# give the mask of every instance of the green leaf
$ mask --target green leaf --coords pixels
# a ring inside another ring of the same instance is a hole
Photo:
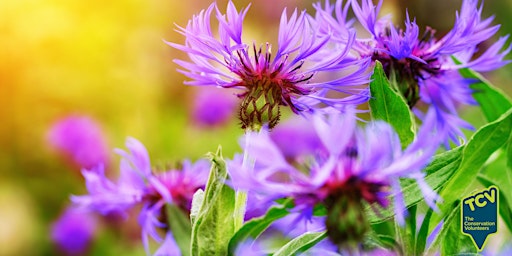
[[[394,218],[384,222],[378,222],[370,224],[371,230],[366,234],[364,239],[362,243],[362,247],[364,251],[371,251],[378,248],[382,248],[387,250],[391,250],[397,252],[401,252],[398,254],[403,255],[401,245],[395,240],[396,230]]]
[[[441,255],[459,255],[462,253],[476,253],[477,251],[470,237],[465,235],[461,231],[461,222],[460,199],[451,206],[451,212],[447,216],[439,233],[434,241],[430,247],[426,255],[434,255],[440,251]]]
[[[462,156],[462,151],[463,147],[459,147],[435,156],[432,161],[424,170],[426,174],[425,180],[427,184],[429,184],[432,189],[437,190],[443,186],[459,166]],[[415,182],[412,182],[402,187],[402,192],[406,207],[416,204],[424,199],[422,192]],[[381,209],[377,215],[370,207],[366,208],[370,222],[375,223],[384,221],[393,217],[395,214],[393,205],[392,204],[385,209]],[[392,202],[392,198],[389,198],[390,202]]]
[[[183,210],[173,204],[167,204],[166,208],[167,214],[168,223],[171,231],[176,242],[181,251],[183,256],[190,255],[191,230],[191,223],[189,219]]]
[[[234,218],[235,222],[235,232],[239,230],[243,224],[245,216],[248,196],[247,191],[238,190],[240,191],[236,191],[235,202]]]
[[[496,185],[499,189],[499,194],[500,198],[499,202],[499,208],[500,214],[505,223],[511,232],[512,230],[512,213],[509,207],[512,203],[512,169],[508,165],[508,160],[510,160],[510,155],[503,149],[493,154],[494,161],[487,161],[489,162],[478,175],[478,179],[486,188],[492,185]]]
[[[443,214],[447,214],[451,210],[450,206],[457,200],[464,196],[472,189],[469,185],[475,180],[481,168],[492,153],[501,148],[506,142],[512,130],[512,108],[498,119],[484,126],[477,131],[467,143],[462,152],[462,160],[458,169],[452,175],[440,194],[444,202],[440,204],[440,209]]]
[[[407,104],[402,96],[392,89],[380,62],[376,61],[374,72],[371,78],[370,88],[371,98],[369,102],[371,113],[373,119],[383,120],[393,126],[399,137],[403,148],[407,147],[413,140],[415,136],[414,129],[414,118]]]
[[[499,211],[500,215],[505,223],[505,224],[511,233],[512,231],[512,211],[509,204],[507,200],[503,200],[505,197],[505,199],[511,196],[509,195],[511,194],[507,195],[500,189],[499,192]],[[491,181],[491,179],[483,174],[479,174],[478,179],[484,186],[484,187],[488,187],[492,185],[496,185],[496,182]],[[499,188],[501,187],[498,185]]]
[[[390,236],[394,237],[396,232],[395,227],[395,223],[394,219],[390,219],[390,220],[382,222],[379,222],[371,223],[371,231],[376,234],[379,235],[383,235]]]
[[[305,251],[309,249],[315,245],[326,237],[326,232],[306,232],[300,236],[296,237],[286,244],[276,252],[272,256],[288,256],[297,255],[297,253]]]
[[[260,217],[251,219],[251,220],[246,222],[234,235],[229,242],[229,252],[232,256],[238,245],[242,242],[249,238],[255,239],[264,231],[275,221],[288,215],[289,213],[288,209],[293,206],[292,200],[288,199],[282,205],[273,206],[267,211],[265,215]]]
[[[419,230],[416,238],[415,249],[415,255],[423,255],[426,245],[427,240],[429,235],[428,230],[429,232],[429,227],[431,216],[432,218],[433,209],[429,208],[426,213]]]
[[[499,188],[500,192],[503,192],[506,196],[506,201],[512,206],[512,169],[509,169],[507,165],[507,158],[509,158],[504,150],[500,150],[493,155],[493,161],[484,166],[484,167],[477,176],[481,177],[488,181],[492,183],[491,185],[495,185]],[[504,201],[502,200],[500,203]]]
[[[416,234],[416,218],[417,206],[413,205],[408,208],[408,217],[407,215],[405,226],[401,226],[397,223],[395,223],[396,234],[398,235],[398,242],[402,245],[403,251],[405,255],[413,255],[415,250]]]
[[[507,143],[508,144],[506,149],[507,165],[509,172],[512,171],[512,134],[511,134],[509,139]]]
[[[489,122],[496,120],[498,118],[512,107],[512,100],[502,91],[498,88],[494,86],[480,74],[468,68],[458,70],[463,77],[479,80],[477,82],[470,85],[470,86],[474,91],[473,96],[477,101],[481,107],[482,111]],[[507,160],[508,170],[502,168],[502,171],[506,172],[506,180],[510,180],[511,176],[510,172],[512,171],[512,134],[508,141],[508,145],[506,146],[507,154]],[[501,177],[499,174],[495,176],[491,175],[489,178],[497,177],[499,181]],[[500,186],[500,188],[510,188],[510,183],[506,186]],[[461,62],[452,57],[457,64]],[[507,196],[507,199],[510,205],[510,200]],[[511,194],[505,193],[505,195],[510,195]]]
[[[404,255],[404,254],[400,245],[397,241],[396,241],[394,236],[378,234],[374,232],[368,232],[370,233],[365,236],[365,238],[363,242],[363,248],[368,251],[370,251],[379,247],[384,249],[393,251],[397,253],[397,255]]]
[[[212,164],[209,178],[204,193],[204,200],[193,224],[192,231],[191,255],[226,255],[228,251],[228,244],[230,239],[234,233],[234,220],[233,215],[234,211],[235,193],[229,186],[225,185],[225,181],[227,176],[226,165],[222,157],[221,148],[220,146],[216,154],[209,154]]]
[[[497,119],[503,114],[509,110],[512,106],[512,102],[510,98],[502,91],[498,88],[494,86],[480,74],[468,68],[464,68],[459,70],[461,75],[466,78],[477,79],[478,82],[471,84],[470,88],[474,90],[473,96],[480,106],[486,118],[489,122],[493,121]],[[451,57],[454,59],[455,63],[460,64],[460,62],[455,57]]]

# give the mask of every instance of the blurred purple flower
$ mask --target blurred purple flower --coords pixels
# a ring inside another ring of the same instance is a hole
[[[87,255],[87,254],[96,231],[97,223],[94,217],[90,213],[73,207],[69,207],[62,214],[57,221],[52,224],[51,231],[51,238],[54,244],[58,247],[59,251],[65,255],[75,256],[82,255]]]
[[[190,78],[185,84],[199,86],[215,86],[242,90],[239,96],[242,100],[239,113],[243,128],[257,130],[265,124],[272,128],[278,123],[280,116],[280,106],[289,106],[294,113],[307,112],[327,106],[338,108],[346,104],[356,104],[364,102],[368,99],[368,90],[354,87],[363,85],[369,81],[368,67],[370,58],[352,61],[345,58],[355,37],[355,31],[350,31],[346,46],[327,56],[319,53],[330,49],[329,41],[330,35],[317,35],[314,22],[306,13],[295,10],[289,18],[285,9],[282,13],[279,30],[277,50],[273,56],[269,42],[261,46],[247,44],[242,41],[243,20],[248,10],[248,7],[239,12],[230,0],[225,14],[221,13],[215,3],[192,18],[185,28],[179,26],[177,31],[185,37],[184,45],[166,42],[171,46],[188,54],[190,61],[175,60],[183,69],[177,70]],[[343,72],[343,75],[321,81],[322,73]],[[211,23],[211,13],[214,12],[218,27],[217,33],[212,32]],[[344,93],[350,95],[345,98],[328,96],[329,91]]]
[[[313,124],[304,118],[295,116],[290,119],[285,121],[279,126],[275,128],[269,133],[272,140],[281,151],[286,158],[295,158],[301,155],[307,154],[319,149],[323,145],[315,130]]]
[[[144,247],[148,248],[148,237],[152,237],[156,241],[160,243],[165,241],[158,233],[158,229],[167,229],[167,225],[161,221],[166,219],[165,204],[173,204],[188,212],[190,211],[192,197],[196,190],[204,187],[208,177],[209,169],[209,162],[205,160],[198,161],[194,164],[187,160],[183,162],[181,170],[169,170],[165,172],[153,173],[151,167],[148,153],[145,147],[140,142],[133,138],[127,138],[126,146],[130,152],[118,149],[115,151],[122,156],[120,167],[120,175],[117,182],[113,182],[107,178],[101,165],[93,169],[84,169],[82,172],[86,180],[86,184],[89,194],[80,196],[72,196],[71,200],[77,205],[103,214],[118,213],[126,216],[126,211],[137,205],[143,205],[139,217],[139,223],[142,228],[142,236]]]
[[[220,91],[217,89],[205,89],[197,91],[194,97],[192,116],[194,123],[204,127],[209,127],[218,126],[226,123],[234,116],[237,102],[236,98],[232,95],[227,94],[225,91]]]
[[[345,207],[337,211],[353,211],[358,216],[364,213],[362,201],[386,208],[389,204],[388,196],[393,195],[396,215],[399,222],[403,223],[405,208],[401,192],[399,178],[410,178],[415,180],[423,193],[426,202],[431,208],[436,208],[435,202],[440,198],[425,182],[422,169],[430,160],[437,148],[442,131],[436,131],[434,113],[429,114],[420,130],[416,140],[403,151],[398,136],[387,123],[375,122],[367,124],[365,128],[357,128],[354,110],[348,108],[345,114],[334,113],[327,116],[314,115],[312,119],[316,132],[322,143],[322,147],[312,153],[293,159],[287,159],[281,150],[271,139],[268,133],[264,129],[259,133],[249,133],[245,136],[252,140],[244,150],[254,161],[254,168],[244,168],[239,156],[228,162],[228,171],[235,187],[266,196],[268,200],[290,197],[294,199],[294,211],[299,212],[307,219],[311,219],[314,207],[318,204],[323,204],[329,212],[338,207]],[[327,229],[329,232],[330,213],[327,214]]]
[[[53,124],[53,125],[48,132],[47,137],[48,143],[64,155],[70,158],[74,163],[83,168],[91,168],[99,164],[108,164],[109,156],[105,137],[99,125],[93,120],[87,116],[71,115],[60,120]]]
[[[471,129],[471,125],[460,118],[457,112],[457,105],[472,105],[477,104],[472,96],[473,91],[468,86],[476,81],[462,78],[458,71],[462,68],[471,68],[477,71],[491,71],[511,62],[503,58],[510,52],[511,47],[503,49],[508,36],[502,37],[485,51],[479,51],[478,46],[491,37],[499,30],[499,25],[490,26],[494,17],[483,19],[481,16],[483,4],[478,5],[479,0],[463,0],[460,12],[457,12],[453,29],[441,38],[434,38],[435,31],[428,26],[423,35],[419,35],[419,28],[415,21],[406,12],[405,29],[397,29],[388,16],[378,19],[382,0],[375,6],[372,0],[351,0],[344,4],[342,0],[338,0],[335,5],[331,5],[327,0],[323,6],[319,3],[314,5],[317,11],[315,19],[324,33],[330,32],[335,42],[341,42],[349,36],[349,30],[354,25],[355,19],[347,20],[347,14],[350,4],[355,15],[356,19],[369,34],[369,37],[358,37],[353,45],[354,52],[353,57],[368,58],[381,62],[389,78],[396,81],[399,90],[412,108],[420,101],[431,107],[436,113],[438,126],[444,126],[439,129],[448,129],[447,138],[458,144],[460,138],[465,138],[460,128]],[[452,55],[463,63],[457,65],[453,60]],[[414,109],[419,117],[424,116],[419,109]]]

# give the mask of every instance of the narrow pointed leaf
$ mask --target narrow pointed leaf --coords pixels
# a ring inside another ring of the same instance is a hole
[[[271,207],[266,213],[265,215],[260,217],[251,219],[251,220],[246,222],[235,234],[231,239],[229,243],[229,252],[232,256],[238,245],[244,241],[249,238],[255,239],[264,231],[275,221],[288,215],[290,210],[288,210],[292,205],[292,200],[287,200],[281,205]]]
[[[413,140],[415,136],[414,129],[414,119],[409,107],[402,96],[392,89],[384,71],[381,63],[377,61],[375,65],[374,72],[371,78],[370,88],[371,98],[369,102],[371,113],[373,119],[382,120],[392,125],[399,137],[403,148],[407,147]]]
[[[512,111],[511,109],[498,119],[480,128],[472,137],[464,148],[462,154],[462,160],[458,169],[452,175],[440,194],[444,202],[440,204],[440,208],[443,214],[447,214],[451,209],[451,207],[455,201],[468,194],[473,188],[469,186],[476,178],[480,170],[491,154],[502,147],[507,141],[512,131]],[[434,219],[439,220],[439,218]]]
[[[235,193],[229,186],[225,185],[225,181],[227,176],[226,165],[222,157],[220,146],[217,153],[208,155],[212,162],[212,166],[209,178],[205,189],[203,202],[194,222],[192,229],[192,235],[191,254],[195,256],[198,255],[227,255],[228,249],[228,244],[230,239],[234,233],[234,220],[233,215],[234,211]]]
[[[429,232],[428,234],[429,228],[430,220],[432,216],[433,210],[432,208],[429,208],[426,213],[419,230],[416,238],[415,249],[415,255],[423,255],[426,245],[429,234]]]
[[[478,179],[486,188],[492,185],[496,185],[499,189],[499,198],[500,196],[499,210],[503,220],[512,233],[512,213],[509,207],[512,203],[512,169],[508,165],[508,160],[510,159],[510,155],[503,149],[495,154],[496,158],[491,162],[487,165],[484,168],[478,175]]]
[[[468,68],[462,68],[464,69],[459,69],[459,73],[466,78],[474,79],[477,81],[469,86],[474,90],[473,96],[480,106],[486,118],[489,122],[493,121],[497,119],[503,114],[509,110],[512,106],[512,102],[510,98],[502,91],[498,88],[494,86],[486,79],[478,73]],[[455,63],[460,64],[460,61],[459,61],[453,57]]]
[[[296,255],[300,252],[303,252],[309,249],[327,237],[326,232],[306,232],[300,236],[295,238],[286,244],[276,252],[272,256],[291,256]]]
[[[191,223],[189,219],[183,210],[173,204],[169,204],[166,206],[168,223],[173,235],[174,239],[181,251],[183,256],[190,255],[191,230]]]
[[[509,139],[507,147],[506,149],[507,165],[509,172],[512,171],[512,133]]]
[[[416,221],[417,205],[413,205],[408,208],[408,217],[407,215],[405,226],[400,226],[396,221],[395,223],[396,235],[397,233],[399,243],[402,245],[404,253],[407,255],[412,255],[414,254],[416,238]]]
[[[387,235],[377,234],[374,232],[368,232],[370,233],[366,235],[364,242],[363,240],[363,246],[366,248],[372,249],[381,248],[389,251],[393,251],[398,253],[398,255],[404,255],[400,244],[396,241],[394,236]]]
[[[510,195],[505,194],[502,189],[500,189],[499,192],[499,202],[500,200],[499,207],[499,213],[510,232],[512,232],[512,210],[510,207],[510,205],[507,200],[502,200],[510,197]],[[487,176],[483,174],[479,174],[478,179],[480,182],[484,187],[488,187],[494,185],[498,185],[499,188],[502,188],[500,185]]]
[[[438,235],[430,247],[426,254],[427,255],[432,255],[440,253],[440,255],[462,255],[460,254],[469,255],[467,254],[474,255],[477,251],[470,237],[462,234],[461,231],[461,212],[460,201],[455,201],[451,208],[451,212],[447,216],[444,221],[443,225]]]

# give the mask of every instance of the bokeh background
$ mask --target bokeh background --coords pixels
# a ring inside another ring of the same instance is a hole
[[[185,57],[182,53],[166,45],[163,40],[182,43],[184,38],[174,31],[176,24],[183,26],[192,15],[207,7],[212,2],[200,0],[179,1],[175,0],[113,0],[109,1],[53,0],[1,0],[0,5],[0,255],[56,255],[60,253],[50,237],[52,225],[70,204],[69,195],[85,193],[85,188],[79,166],[49,144],[48,132],[54,123],[69,115],[86,116],[98,123],[109,149],[124,147],[126,136],[135,137],[145,144],[154,166],[166,166],[187,157],[195,161],[222,144],[225,156],[230,157],[239,150],[237,139],[242,133],[235,117],[217,126],[198,125],[193,117],[198,88],[183,85],[185,77],[176,71],[177,67],[171,60]],[[127,221],[97,218],[97,228],[88,255],[144,255],[135,215]],[[275,42],[280,12],[285,7],[312,10],[311,1],[289,0],[254,0],[244,25],[244,34],[248,42]],[[392,12],[396,20],[402,20],[406,6],[412,16],[416,16],[421,28],[428,25],[437,29],[439,35],[445,33],[453,23],[455,12],[462,1],[430,0],[413,1],[399,0],[385,0],[383,13]],[[512,0],[494,0],[485,2],[484,16],[496,15],[495,23],[503,24],[499,35],[512,34]],[[486,76],[512,96],[512,64]],[[470,108],[463,113],[477,127],[483,123],[480,112]],[[118,156],[109,153],[109,174],[116,177]],[[245,1],[234,1],[239,8],[250,3]],[[218,0],[218,5],[224,8],[227,0]],[[232,92],[227,92],[228,96],[235,100]]]

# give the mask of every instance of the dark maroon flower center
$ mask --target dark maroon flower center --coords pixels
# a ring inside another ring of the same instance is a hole
[[[172,198],[172,204],[181,210],[186,216],[190,216],[190,212],[193,195],[200,188],[204,189],[204,187],[199,187],[196,185],[183,179],[183,176],[179,175],[173,176],[175,178],[168,179],[168,177],[164,175],[160,175],[159,179],[161,183],[168,191]],[[144,201],[148,203],[151,208],[153,206],[164,199],[163,195],[156,189],[151,186],[145,196]],[[162,207],[157,217],[158,220],[163,223],[167,223],[168,218],[167,213],[166,207]],[[182,172],[177,170],[173,170],[170,172]]]
[[[384,183],[363,181],[359,177],[354,176],[342,182],[333,182],[326,184],[326,188],[329,192],[324,201],[327,211],[326,226],[328,236],[333,243],[337,244],[340,248],[349,250],[355,247],[364,237],[366,233],[370,228],[370,225],[367,219],[363,200],[370,204],[377,203],[383,207],[387,206],[388,203],[382,192],[386,190],[388,185]]]
[[[435,31],[431,28],[427,27],[423,36],[413,50],[414,55],[425,62],[421,62],[416,59],[410,58],[405,58],[397,59],[383,51],[375,50],[372,56],[372,60],[381,62],[388,79],[397,86],[397,89],[404,97],[411,109],[419,100],[419,86],[421,80],[425,80],[433,76],[438,76],[441,72],[438,56],[425,52],[435,41],[434,35]],[[384,42],[388,42],[391,40],[389,31],[384,35],[383,35],[380,41]],[[389,49],[386,43],[382,46],[387,50]]]
[[[254,56],[252,60],[247,57],[243,50],[237,51],[239,62],[242,67],[232,71],[242,79],[240,82],[228,87],[245,87],[246,91],[238,95],[242,99],[239,115],[243,129],[259,130],[262,126],[266,124],[271,128],[275,127],[279,121],[280,117],[280,106],[289,106],[294,113],[300,112],[304,109],[293,103],[292,98],[297,96],[310,94],[311,91],[300,86],[301,83],[306,82],[312,78],[312,74],[306,77],[295,76],[295,73],[303,66],[302,62],[290,70],[285,70],[287,60],[286,56],[272,62],[272,58],[269,46],[263,54],[262,47],[257,48],[253,44],[253,52]]]
[[[389,185],[383,182],[373,182],[362,180],[359,177],[353,176],[348,179],[342,182],[337,182],[335,181],[329,182],[325,185],[325,189],[329,191],[326,200],[326,205],[329,205],[331,201],[335,201],[340,197],[346,197],[354,201],[361,201],[363,200],[370,204],[376,203],[385,208],[388,204],[388,199],[383,195],[385,195]]]

